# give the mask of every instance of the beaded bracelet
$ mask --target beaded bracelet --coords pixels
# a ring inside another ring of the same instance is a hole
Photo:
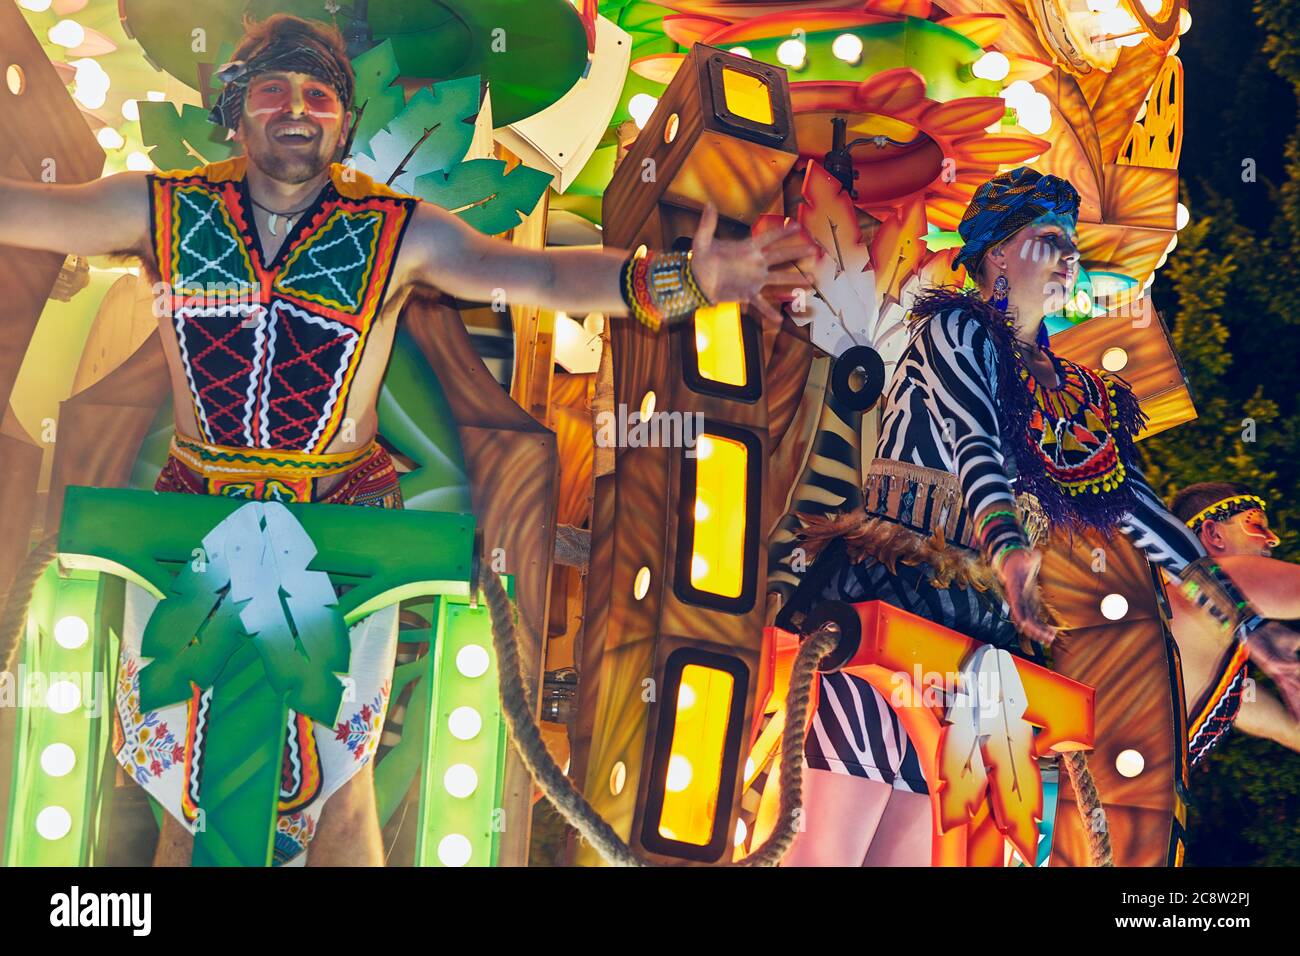
[[[1256,612],[1233,581],[1211,557],[1206,556],[1188,564],[1180,573],[1181,583],[1180,590],[1191,602],[1204,609],[1218,622],[1225,633],[1231,632],[1238,641],[1245,643],[1251,634],[1266,623],[1266,619]]]
[[[658,331],[665,319],[670,323],[690,316],[698,309],[713,305],[701,290],[692,272],[690,253],[673,253],[655,253],[631,256],[623,265],[620,287],[629,312],[652,331]]]

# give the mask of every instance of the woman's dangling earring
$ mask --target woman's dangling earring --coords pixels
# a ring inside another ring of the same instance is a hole
[[[993,294],[990,300],[991,304],[997,308],[1005,312],[1008,306],[1009,298],[1009,282],[1005,274],[999,274],[996,278],[993,285]]]

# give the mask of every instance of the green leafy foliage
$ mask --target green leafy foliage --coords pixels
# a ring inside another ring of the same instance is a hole
[[[372,136],[354,158],[357,168],[377,181],[402,192],[411,192],[416,178],[429,173],[448,170],[464,157],[473,138],[474,122],[480,108],[480,80],[475,76],[444,82],[433,88],[424,87],[416,92],[401,111]]]
[[[354,141],[370,158],[374,158],[369,149],[370,140],[405,108],[405,98],[401,88],[393,85],[399,76],[399,67],[390,41],[386,40],[355,59],[353,65],[356,80],[355,105],[359,115]]]
[[[173,103],[142,101],[138,102],[142,139],[145,146],[152,147],[149,155],[156,167],[163,170],[186,169],[227,159],[234,153],[234,143],[227,140],[227,130],[209,122],[207,109],[187,104],[178,113]]]
[[[551,174],[519,164],[507,174],[505,161],[490,159],[477,159],[460,163],[447,173],[435,172],[417,178],[414,185],[414,194],[453,212],[479,231],[492,235],[514,228],[534,208],[551,182]]]

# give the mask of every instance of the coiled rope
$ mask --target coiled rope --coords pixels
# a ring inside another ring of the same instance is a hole
[[[1076,804],[1088,842],[1093,867],[1114,867],[1114,859],[1104,807],[1089,767],[1086,752],[1074,751],[1061,755],[1061,761],[1067,770],[1075,796]]]
[[[597,812],[557,765],[546,748],[533,717],[533,703],[521,670],[512,605],[496,572],[484,575],[483,589],[490,615],[498,669],[503,713],[518,753],[550,802],[608,864],[620,866],[650,866],[657,865],[641,859]],[[764,843],[743,859],[724,866],[776,866],[788,851],[798,830],[802,793],[803,736],[818,662],[836,646],[839,631],[831,624],[813,633],[804,641],[795,660],[786,701],[786,715],[780,771],[779,825]]]
[[[28,612],[37,584],[47,568],[57,557],[58,536],[54,534],[43,539],[29,554],[17,571],[11,584],[0,620],[0,672],[12,673],[26,627]]]

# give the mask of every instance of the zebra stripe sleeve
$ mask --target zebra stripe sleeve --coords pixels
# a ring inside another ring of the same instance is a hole
[[[1015,498],[1004,465],[994,398],[996,382],[996,358],[993,342],[977,319],[957,309],[947,315],[933,317],[915,342],[920,360],[914,368],[926,385],[926,405],[950,451],[962,491],[965,509],[972,520],[990,505],[1005,502],[1014,507]]]
[[[1136,464],[1128,464],[1126,480],[1130,483],[1137,498],[1135,507],[1125,515],[1120,527],[1135,547],[1142,551],[1148,560],[1176,577],[1187,564],[1207,554],[1200,541],[1183,522],[1178,520],[1149,486]]]

